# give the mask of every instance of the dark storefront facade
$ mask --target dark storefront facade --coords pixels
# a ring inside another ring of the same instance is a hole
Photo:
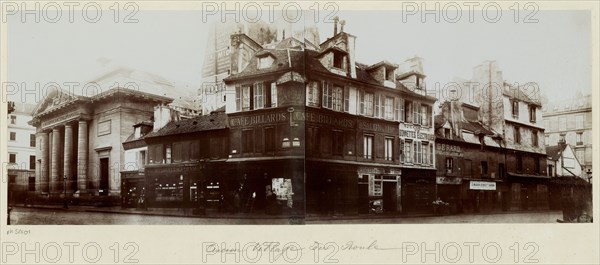
[[[548,209],[549,194],[548,189],[549,179],[543,171],[545,167],[545,155],[505,148],[506,140],[483,126],[477,119],[478,108],[470,105],[463,105],[459,102],[445,103],[442,107],[442,114],[436,116],[436,157],[438,166],[436,174],[437,190],[437,197],[442,201],[449,204],[450,213],[479,213],[509,211]]]
[[[223,209],[224,191],[229,184],[224,164],[228,142],[227,117],[224,112],[216,112],[209,115],[201,116],[196,118],[170,122],[162,128],[147,135],[144,139],[148,147],[148,162],[144,170],[145,187],[143,192],[144,196],[144,207],[202,208],[203,209]]]

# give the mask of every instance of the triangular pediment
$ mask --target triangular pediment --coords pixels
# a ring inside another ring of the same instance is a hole
[[[54,87],[47,90],[42,100],[38,103],[33,112],[32,117],[38,115],[47,111],[61,106],[75,100],[79,99],[80,96],[77,96],[67,91],[57,87]]]

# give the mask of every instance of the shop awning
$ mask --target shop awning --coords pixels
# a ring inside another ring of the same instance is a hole
[[[541,175],[523,174],[518,173],[508,172],[508,175],[511,177],[521,178],[538,179],[550,179],[550,177],[549,176]]]

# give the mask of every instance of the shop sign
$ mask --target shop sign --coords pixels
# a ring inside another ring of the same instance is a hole
[[[354,128],[354,121],[350,119],[338,117],[322,114],[310,112],[307,112],[305,118],[306,121],[314,123],[318,123],[337,127],[346,128]]]
[[[400,137],[404,137],[416,139],[428,140],[433,141],[435,138],[433,134],[424,133],[406,130],[400,130]]]
[[[367,130],[372,131],[384,133],[395,134],[397,133],[397,128],[396,126],[386,125],[368,122],[364,121],[360,121],[359,124],[359,128],[363,130]]]
[[[286,121],[287,119],[287,113],[270,113],[268,114],[262,114],[249,116],[239,117],[235,117],[229,118],[230,125],[231,127],[246,126],[265,124],[269,124]]]
[[[436,182],[437,184],[450,185],[458,185],[462,183],[462,178],[455,177],[453,178],[449,177],[445,177],[441,176],[443,177],[438,177],[436,178]]]
[[[496,190],[496,182],[475,181],[474,181],[471,181],[470,184],[470,189],[473,190]]]
[[[461,157],[463,156],[463,152],[460,146],[447,144],[437,143],[436,144],[436,148],[437,154],[442,155],[447,155]]]

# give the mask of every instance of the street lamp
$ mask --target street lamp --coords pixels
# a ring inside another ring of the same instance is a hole
[[[66,174],[63,178],[64,182],[64,202],[63,207],[64,209],[68,209],[67,194],[67,177]]]

